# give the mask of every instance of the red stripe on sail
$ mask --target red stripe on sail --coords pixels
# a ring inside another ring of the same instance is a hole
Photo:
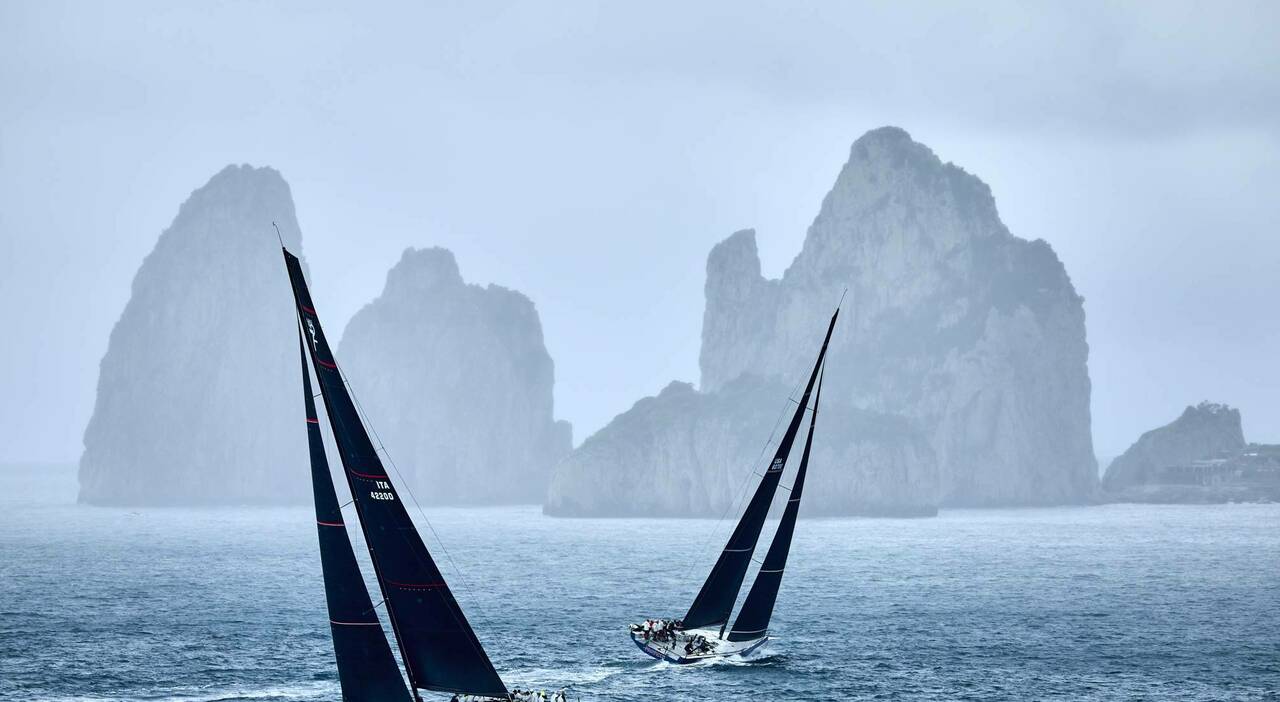
[[[319,423],[317,418],[307,418],[306,421],[308,423],[317,424]]]
[[[316,360],[320,365],[330,369],[335,369],[337,368],[336,364],[330,363],[318,358]]]
[[[445,587],[447,585],[443,582],[427,583],[401,583],[390,581],[387,584],[401,588],[408,589],[420,589],[424,590],[431,589],[437,589]]]
[[[313,315],[317,315],[316,314],[315,310],[311,308],[304,305],[299,304],[299,307],[305,312]]]
[[[316,521],[318,525],[334,527],[341,527],[346,525],[341,522],[332,522]]]

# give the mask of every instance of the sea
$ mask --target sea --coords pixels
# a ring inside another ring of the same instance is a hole
[[[683,615],[728,533],[728,524],[700,519],[567,520],[544,517],[537,507],[411,510],[492,660],[509,687],[565,688],[577,700],[1280,700],[1280,504],[1212,506],[1115,505],[1073,508],[945,511],[932,519],[802,519],[771,627],[774,638],[764,654],[750,661],[674,666],[645,657],[628,639],[627,624],[644,618]],[[115,509],[77,505],[74,468],[41,465],[0,468],[0,699],[32,701],[339,701],[312,515],[310,508]]]

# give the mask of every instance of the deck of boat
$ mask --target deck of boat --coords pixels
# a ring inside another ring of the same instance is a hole
[[[717,631],[709,630],[681,630],[674,640],[659,641],[653,638],[646,639],[640,632],[631,632],[631,639],[643,652],[654,658],[677,664],[691,664],[715,659],[747,656],[757,651],[767,643],[769,636],[746,641],[738,642],[720,639]],[[705,638],[712,648],[702,652],[697,651],[687,652],[684,646],[699,636]]]

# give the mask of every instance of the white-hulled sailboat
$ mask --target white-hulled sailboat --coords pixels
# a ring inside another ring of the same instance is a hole
[[[343,702],[407,702],[421,699],[419,689],[453,694],[455,699],[564,701],[564,692],[548,693],[510,692],[494,668],[417,531],[379,457],[349,393],[322,328],[298,259],[282,248],[294,295],[300,326],[306,416],[316,517],[329,617]],[[308,355],[323,400],[390,623],[409,682],[406,686],[358,567],[330,475],[307,363]]]
[[[831,319],[817,359],[794,414],[770,464],[716,563],[688,611],[681,620],[651,619],[630,626],[630,637],[642,651],[655,658],[673,663],[684,664],[726,657],[744,657],[759,651],[769,640],[768,627],[785,567],[797,519],[816,421],[825,356],[839,312],[838,307]],[[785,508],[773,540],[732,628],[728,623],[795,439],[812,395],[814,402],[803,452]]]

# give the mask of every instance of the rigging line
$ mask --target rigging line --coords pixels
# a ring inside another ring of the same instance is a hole
[[[773,500],[771,500],[768,514],[772,514],[780,502],[786,502],[790,500],[783,500],[781,495],[775,494]],[[782,484],[780,480],[777,489],[784,490],[789,494],[791,493],[793,488]],[[816,402],[813,406],[805,405],[806,411],[817,413]],[[820,373],[825,373],[825,357],[819,367],[821,369]],[[796,400],[792,398],[792,402],[798,406],[800,403]]]
[[[695,553],[704,553],[709,549],[709,545],[717,538],[726,519],[731,510],[737,510],[744,506],[744,500],[751,482],[750,477],[754,475],[757,467],[763,464],[767,450],[773,443],[779,427],[789,408],[787,404],[783,404],[775,420],[774,424],[768,437],[762,446],[756,458],[751,464],[752,473],[743,477],[735,496],[726,506],[724,511],[707,535]],[[802,376],[796,383],[788,395],[789,400],[798,391],[805,380]]]
[[[368,431],[372,433],[387,460],[395,471],[400,482],[409,494],[416,508],[457,576],[469,590],[473,589],[469,580],[457,566],[444,543],[427,517],[411,488],[383,443],[376,429],[370,421],[357,395],[353,386],[335,358],[335,368],[338,372],[352,399],[360,419]],[[472,636],[464,638],[476,654],[484,660],[489,661],[488,656],[473,629],[465,620],[465,615],[461,610],[461,604],[456,604],[456,614],[452,607],[448,609],[451,618],[460,630],[472,629]],[[471,608],[474,613],[482,610],[473,600]]]
[[[762,457],[766,456],[764,450],[774,443],[773,438],[784,417],[788,414],[789,405],[801,406],[796,396],[800,391],[801,386],[806,383],[806,379],[802,376],[793,387],[787,398],[790,405],[784,403],[769,439],[762,449]],[[766,512],[766,519],[777,510],[778,505],[788,501],[787,497],[776,492],[777,489],[785,490],[789,496],[792,488],[782,485],[780,480],[779,484],[775,486],[775,493],[769,501],[769,506]],[[756,470],[752,473],[762,478],[765,476]],[[765,464],[758,459],[759,468],[763,468]],[[813,409],[805,405],[806,410]]]
[[[713,528],[709,533],[701,549],[705,551],[708,545],[720,532],[721,527],[730,511],[738,511],[745,507],[745,500],[751,481],[749,476],[745,476],[734,499],[730,503]],[[752,475],[757,475],[758,467],[763,466],[768,449],[773,445],[778,429],[787,413],[788,407],[784,404],[780,410],[768,437],[762,446],[760,452],[751,465],[752,469]],[[796,384],[789,395],[794,395],[804,380],[800,379]]]

